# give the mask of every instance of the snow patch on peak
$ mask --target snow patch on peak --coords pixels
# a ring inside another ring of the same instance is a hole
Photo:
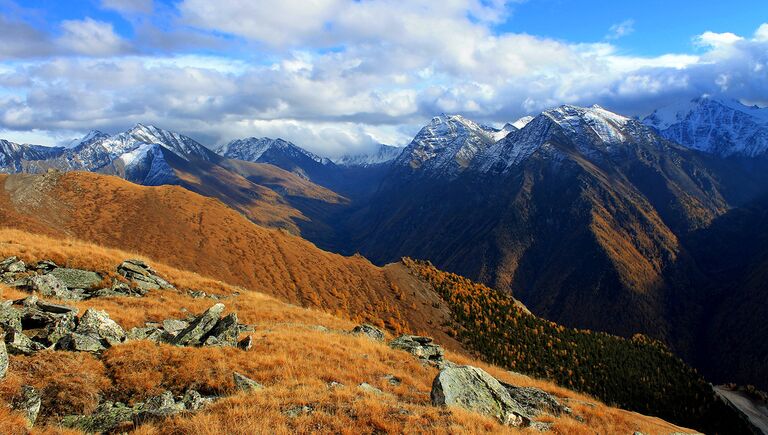
[[[74,139],[65,145],[65,148],[73,148],[77,147],[81,145],[85,145],[90,144],[109,137],[109,135],[100,131],[96,130],[90,130],[87,134],[80,138]]]
[[[335,163],[344,166],[367,166],[389,162],[397,157],[401,152],[403,148],[383,144],[379,144],[377,148],[371,152],[367,153],[346,154],[332,161]]]
[[[524,116],[515,121],[512,125],[513,126],[518,129],[522,129],[523,128],[534,119],[534,116]]]
[[[493,132],[493,137],[495,141],[499,141],[505,137],[510,133],[519,129],[519,128],[514,125],[510,123],[506,123],[502,128],[494,133]]]

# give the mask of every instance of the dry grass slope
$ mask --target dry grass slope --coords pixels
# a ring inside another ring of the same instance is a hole
[[[136,340],[110,349],[100,358],[85,354],[47,350],[30,357],[12,356],[9,375],[0,385],[0,402],[10,402],[23,384],[31,384],[46,394],[36,433],[67,433],[56,426],[60,415],[91,411],[101,398],[134,402],[168,389],[178,393],[192,387],[206,393],[234,393],[194,415],[186,415],[139,427],[134,433],[147,434],[187,433],[213,434],[292,433],[512,433],[516,430],[500,426],[496,421],[456,409],[431,407],[428,394],[437,369],[422,365],[406,353],[390,349],[386,345],[343,333],[355,323],[320,311],[290,305],[263,294],[233,286],[148,259],[157,270],[179,288],[197,288],[223,296],[228,310],[236,311],[243,322],[255,325],[253,349],[246,351],[230,348],[182,348]],[[455,362],[477,365],[500,379],[522,386],[535,386],[568,399],[576,414],[586,419],[583,424],[569,418],[554,419],[553,434],[633,433],[668,433],[685,430],[656,419],[605,406],[594,399],[545,382],[511,373],[450,351],[446,356]],[[29,262],[50,258],[62,264],[109,272],[122,260],[136,254],[70,240],[62,240],[5,229],[0,232],[0,256],[16,254]],[[201,311],[212,302],[189,297],[183,291],[157,290],[142,298],[102,298],[74,303],[81,311],[91,306],[108,311],[115,320],[127,327]],[[25,434],[20,416],[0,403],[0,433]],[[236,370],[265,385],[265,389],[254,393],[235,393],[230,374]],[[314,412],[290,418],[285,410],[306,405],[313,407]],[[27,293],[0,286],[1,299],[21,298]],[[382,395],[369,394],[355,387],[365,381],[384,391]],[[392,374],[403,381],[394,387],[383,376]],[[344,385],[331,388],[328,384],[333,381]]]

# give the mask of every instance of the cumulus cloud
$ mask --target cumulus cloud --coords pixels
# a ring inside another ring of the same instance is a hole
[[[694,54],[670,53],[653,57],[625,55],[613,41],[575,43],[522,34],[496,32],[493,26],[508,18],[510,6],[506,1],[446,0],[440,4],[425,0],[402,2],[391,0],[346,1],[342,0],[217,2],[185,0],[177,6],[177,27],[159,28],[137,23],[134,40],[122,40],[108,24],[89,19],[62,23],[62,35],[53,42],[58,53],[67,52],[78,56],[49,55],[41,59],[11,62],[0,66],[0,128],[16,131],[76,132],[97,128],[115,133],[141,121],[184,132],[210,145],[245,136],[281,136],[322,155],[334,156],[347,151],[358,152],[379,143],[404,144],[433,114],[457,112],[486,123],[499,124],[563,103],[590,105],[596,103],[630,115],[641,115],[676,99],[715,93],[764,105],[768,102],[768,24],[762,26],[751,36],[706,32],[695,38],[698,48]],[[220,47],[227,44],[227,51],[220,54],[183,54],[183,47]],[[137,38],[164,50],[130,54]],[[29,43],[46,37],[30,30],[22,39]],[[627,34],[630,25],[614,29],[611,34]],[[42,54],[51,46],[44,43],[36,49]]]

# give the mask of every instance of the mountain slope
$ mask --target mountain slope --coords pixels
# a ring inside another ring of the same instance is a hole
[[[754,106],[746,106],[736,101],[719,100],[708,97],[702,97],[690,101],[672,105],[657,110],[644,119],[644,123],[655,128],[665,137],[689,148],[725,157],[734,156],[745,156],[749,157],[764,156],[768,150],[768,109]]]
[[[332,161],[338,165],[347,166],[366,166],[382,164],[390,161],[396,158],[403,149],[398,147],[380,144],[375,151],[370,153],[346,154]]]

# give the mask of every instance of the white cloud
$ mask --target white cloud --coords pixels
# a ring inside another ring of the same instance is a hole
[[[634,33],[635,29],[634,27],[635,21],[631,19],[629,19],[619,23],[615,24],[610,27],[608,33],[605,38],[611,40],[619,39],[630,34]]]
[[[112,24],[91,19],[92,18],[86,18],[82,20],[69,20],[63,21],[61,25],[63,33],[57,40],[58,45],[64,49],[78,54],[92,56],[103,56],[116,54],[124,52],[128,49],[128,44],[114,32]]]
[[[722,33],[716,33],[711,31],[707,31],[702,34],[697,36],[695,40],[698,45],[706,47],[720,48],[734,44],[735,42],[742,41],[744,38],[733,33],[728,32]]]
[[[768,23],[763,23],[756,31],[754,35],[754,39],[758,41],[768,41]]]

